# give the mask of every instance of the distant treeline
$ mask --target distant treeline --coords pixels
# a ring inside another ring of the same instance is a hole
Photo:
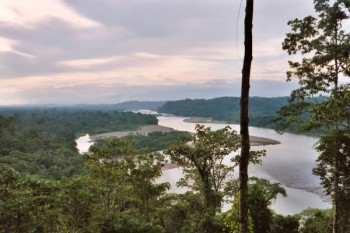
[[[11,106],[11,105],[4,107],[0,107],[0,109],[67,109],[79,110],[102,111],[112,111],[119,110],[117,111],[132,110],[138,110],[143,109],[156,111],[160,107],[166,103],[166,101],[125,101],[127,102],[123,102],[114,104],[85,104],[63,105],[57,105],[53,104],[45,105],[23,105],[19,106],[15,105]]]
[[[188,99],[176,101],[169,101],[158,109],[159,112],[188,117],[204,117],[211,118],[215,120],[224,121],[228,123],[239,123],[240,115],[240,97],[220,97],[222,98],[207,99]],[[260,127],[274,127],[273,121],[276,117],[276,113],[280,108],[288,103],[288,97],[277,97],[273,98],[255,97],[250,97],[249,102],[250,125]]]

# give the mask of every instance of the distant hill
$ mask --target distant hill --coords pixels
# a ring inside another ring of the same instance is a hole
[[[145,109],[149,110],[156,111],[162,106],[167,103],[165,102],[167,101],[126,101],[128,102],[124,102],[113,105],[112,106],[119,110],[134,110]]]
[[[99,110],[99,111],[130,110],[134,110],[145,109],[155,111],[157,111],[159,107],[160,107],[166,103],[166,101],[126,101],[128,102],[124,102],[115,104],[87,104],[65,105],[48,104],[44,105],[16,105],[0,106],[0,110],[3,109],[59,109],[71,109],[90,110],[94,111]]]
[[[89,104],[67,105],[37,105],[15,106],[7,106],[0,107],[0,109],[14,110],[17,109],[70,109],[79,110],[102,111],[113,111],[136,110],[145,109],[179,116],[192,117],[199,117],[212,118],[213,120],[224,121],[228,123],[239,123],[240,115],[240,97],[218,97],[220,98],[206,99],[188,99],[173,101],[130,101],[114,104]],[[276,116],[276,111],[282,106],[288,103],[288,97],[276,97],[272,98],[260,97],[250,97],[249,107],[250,121],[251,126],[274,128],[273,120]]]
[[[219,97],[221,98],[207,99],[188,99],[176,101],[169,101],[159,108],[157,112],[172,114],[180,116],[206,117],[230,123],[239,123],[240,111],[240,97]],[[277,97],[273,98],[257,97],[250,97],[249,103],[250,125],[262,127],[273,127],[273,119],[275,118],[277,110],[288,103],[288,97]]]

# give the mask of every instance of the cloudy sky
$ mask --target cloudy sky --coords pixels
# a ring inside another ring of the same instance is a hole
[[[38,104],[115,103],[130,100],[168,100],[188,98],[209,98],[221,96],[239,96],[243,51],[244,33],[243,29],[245,1],[235,0],[37,0],[33,1],[15,0],[0,0],[0,105],[17,104]],[[254,17],[254,58],[252,66],[252,78],[251,95],[268,96],[286,96],[296,84],[285,82],[285,72],[288,68],[287,61],[289,57],[281,48],[281,42],[289,30],[287,24],[288,20],[313,14],[312,0],[264,0],[255,2]]]

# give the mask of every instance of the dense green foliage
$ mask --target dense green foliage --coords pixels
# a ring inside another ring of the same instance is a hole
[[[124,137],[132,142],[134,147],[137,148],[142,148],[147,149],[151,151],[159,151],[164,149],[170,146],[173,142],[182,140],[182,139],[190,137],[190,133],[186,132],[176,131],[172,131],[174,132],[152,132],[147,135],[132,135]]]
[[[1,165],[0,170],[0,232],[100,232],[164,232],[158,224],[161,216],[155,214],[162,202],[158,198],[162,197],[168,188],[168,184],[154,182],[161,174],[162,163],[157,161],[162,161],[162,154],[145,155],[130,146],[129,142],[121,139],[112,139],[100,146],[93,146],[90,153],[85,155],[85,161],[86,175],[75,176],[58,180],[47,180],[31,175],[21,175],[8,166]]]
[[[148,153],[147,150],[135,148],[132,142],[126,139],[106,139],[98,142],[83,156],[84,162],[84,170],[82,174],[54,179],[47,179],[34,175],[19,173],[8,165],[0,164],[0,232],[104,232],[137,232],[141,233],[148,232],[152,233],[167,232],[195,233],[202,232],[214,233],[219,232],[231,232],[231,227],[237,225],[237,211],[229,213],[221,213],[220,207],[224,197],[233,198],[238,190],[237,181],[224,183],[225,177],[236,166],[238,157],[233,158],[232,166],[222,165],[222,160],[228,152],[239,147],[239,136],[227,128],[213,132],[208,128],[198,126],[196,135],[191,136],[187,135],[168,150],[173,160],[182,164],[186,169],[185,179],[179,180],[179,184],[187,186],[188,191],[182,194],[175,194],[169,193],[169,183],[156,182],[162,173],[162,167],[165,162],[164,155],[157,153]],[[250,209],[252,222],[257,229],[264,225],[266,229],[274,229],[275,218],[268,206],[270,201],[281,190],[277,184],[271,184],[265,180],[254,179],[251,184],[250,200],[252,208]],[[1,118],[3,124],[8,126],[1,129],[11,131],[10,119]],[[194,140],[194,148],[186,146],[189,140]],[[194,178],[195,183],[190,184],[186,178]],[[284,229],[288,224],[283,225],[279,224],[277,229]],[[207,184],[205,177],[212,177]],[[168,137],[175,137],[170,134],[164,134]],[[180,149],[182,155],[176,156]],[[285,218],[280,215],[281,222]],[[267,216],[264,221],[261,216]],[[186,153],[189,157],[183,157]],[[224,150],[219,149],[224,146]]]
[[[230,123],[239,123],[240,111],[240,97],[222,97],[207,100],[203,99],[188,99],[176,101],[169,101],[164,105],[158,109],[159,112],[188,117],[205,117],[220,121],[224,121]],[[288,103],[288,97],[265,98],[263,97],[250,97],[249,102],[249,110],[250,124],[251,126],[268,127],[274,127],[273,121],[276,116],[276,112],[284,105]]]
[[[307,209],[298,214],[298,215],[301,220],[301,225],[300,232],[303,233],[315,233],[313,232],[322,233],[331,233],[332,231],[332,214],[333,214],[331,210],[308,209]]]
[[[289,21],[291,32],[287,34],[283,44],[283,49],[287,51],[289,55],[298,55],[294,61],[289,61],[291,70],[287,72],[287,80],[298,79],[299,87],[292,92],[289,104],[281,109],[280,115],[287,118],[287,123],[299,123],[299,129],[304,131],[319,130],[320,136],[316,149],[320,154],[317,160],[317,165],[313,172],[321,178],[321,182],[333,202],[333,233],[348,233],[350,229],[350,216],[349,212],[350,200],[350,184],[349,180],[350,172],[350,139],[349,135],[350,129],[350,84],[348,80],[350,76],[350,58],[349,54],[350,48],[350,37],[349,28],[345,26],[349,23],[350,13],[350,0],[314,0],[314,6],[317,16],[307,16],[301,19],[296,19]],[[329,95],[327,99],[318,102],[306,101],[314,96],[325,93]]]
[[[59,178],[62,176],[71,176],[80,172],[82,167],[82,159],[76,148],[75,139],[78,135],[88,133],[92,134],[112,131],[125,130],[133,130],[143,125],[153,124],[157,124],[157,120],[155,116],[129,112],[80,110],[60,108],[2,108],[0,118],[0,163],[11,165],[14,169],[23,173],[36,174],[46,178]]]
[[[100,111],[84,109],[80,109],[61,107],[63,108],[0,108],[0,114],[4,116],[10,116],[15,120],[17,125],[25,127],[31,127],[42,132],[49,134],[57,131],[58,129],[69,140],[79,132],[93,134],[115,131],[134,130],[143,125],[156,125],[158,121],[154,115],[146,115],[139,113],[127,112],[123,112],[115,110],[104,111]]]
[[[253,233],[269,233],[272,227],[274,219],[273,212],[269,207],[274,199],[276,199],[277,195],[280,194],[284,196],[287,196],[285,189],[281,187],[278,183],[271,183],[265,179],[259,179],[255,177],[252,177],[249,185],[248,192],[248,198],[249,210],[252,222],[253,228]]]

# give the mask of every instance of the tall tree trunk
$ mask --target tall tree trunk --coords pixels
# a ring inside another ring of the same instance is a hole
[[[333,214],[333,233],[337,233],[340,232],[339,229],[339,201],[340,203],[339,196],[339,173],[337,170],[337,169],[339,166],[339,160],[337,155],[335,152],[335,168],[336,168],[334,173],[334,189]]]
[[[339,123],[336,123],[335,128],[336,129],[335,148],[334,154],[329,156],[335,156],[334,172],[333,177],[334,175],[334,181],[333,214],[333,233],[339,233],[339,220],[340,216],[339,215],[339,204],[341,200],[338,198],[340,198],[339,193],[339,170],[338,172],[339,164],[339,147],[340,145],[338,137],[339,131]],[[338,85],[340,69],[339,64],[339,58],[337,53],[334,60],[335,66],[334,88],[335,99],[338,101],[339,99],[339,83]],[[334,29],[335,37],[335,44],[338,48],[338,25],[335,25]],[[341,112],[342,110],[338,108],[335,112]]]
[[[339,205],[340,201],[339,197],[339,170],[338,172],[339,164],[339,159],[338,152],[339,148],[338,137],[339,129],[338,122],[335,127],[336,127],[336,136],[334,156],[335,156],[334,175],[333,173],[334,179],[334,187],[333,208],[333,233],[339,233]],[[338,90],[339,70],[338,61],[338,57],[336,57],[335,60],[335,70],[336,68],[335,76],[334,85],[335,97],[337,101],[339,99]],[[336,26],[335,30],[335,34],[338,35],[338,31]],[[341,112],[341,110],[336,108],[336,112]],[[336,45],[338,44],[338,40],[336,38]],[[338,38],[338,36],[335,37]]]
[[[240,233],[248,233],[248,169],[249,153],[250,149],[249,134],[248,125],[249,121],[248,114],[249,99],[250,77],[250,73],[252,58],[252,31],[253,23],[252,25],[253,15],[253,0],[246,0],[245,32],[245,50],[242,74],[241,99],[240,105],[241,109],[240,116],[240,120],[241,148],[241,153],[239,165],[239,180],[240,184],[239,207],[239,227]]]

